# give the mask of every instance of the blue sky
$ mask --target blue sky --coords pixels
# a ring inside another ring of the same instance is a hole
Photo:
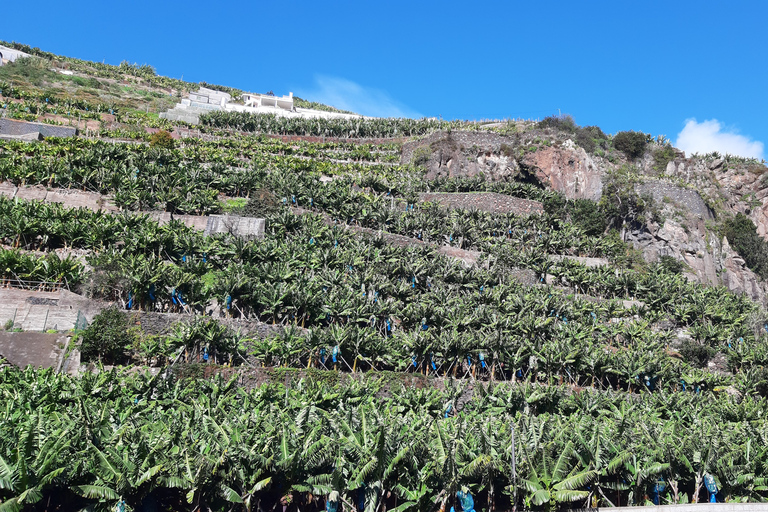
[[[559,112],[571,114],[580,125],[598,125],[609,133],[630,129],[666,135],[689,151],[717,150],[768,158],[763,143],[768,142],[768,30],[768,2],[762,1],[537,1],[420,2],[414,1],[292,1],[166,2],[139,0],[125,3],[86,0],[65,3],[40,0],[32,12],[27,1],[4,4],[0,20],[0,39],[20,41],[55,53],[116,64],[123,60],[154,65],[160,74],[233,86],[255,92],[289,93],[373,116],[440,116],[447,119],[539,118]]]

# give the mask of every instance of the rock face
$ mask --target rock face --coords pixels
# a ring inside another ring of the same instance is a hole
[[[645,229],[628,232],[627,241],[642,252],[646,261],[655,261],[662,256],[670,256],[687,265],[685,272],[690,279],[709,285],[721,285],[736,293],[745,293],[754,300],[764,304],[768,295],[768,286],[748,268],[736,252],[732,250],[726,238],[720,238],[707,228],[707,222],[714,219],[713,212],[706,204],[698,192],[669,183],[658,181],[638,185],[638,192],[652,196],[664,219],[661,223],[649,223]]]
[[[674,149],[666,162],[654,158],[663,147],[651,144],[643,158],[630,163],[636,167],[640,176],[636,190],[642,197],[650,197],[661,219],[626,234],[626,241],[642,252],[648,262],[656,261],[661,256],[670,256],[685,264],[688,278],[710,285],[721,285],[736,293],[744,293],[765,305],[768,298],[768,285],[750,270],[725,239],[715,234],[708,224],[719,221],[718,215],[746,214],[755,224],[759,235],[768,238],[768,168],[759,163],[731,158],[700,157],[686,158],[684,153]],[[602,194],[604,178],[612,171],[627,163],[623,155],[613,152],[611,160],[590,154],[573,143],[568,134],[533,129],[508,136],[482,132],[437,132],[425,138],[403,144],[402,162],[426,166],[426,179],[442,177],[471,177],[482,173],[490,181],[520,180],[544,184],[564,194],[566,198],[599,200]]]
[[[612,167],[610,163],[588,154],[569,139],[546,143],[537,137],[524,134],[510,137],[491,133],[471,132],[436,132],[426,138],[404,144],[401,162],[427,165],[426,179],[434,179],[440,177],[471,177],[482,173],[489,181],[506,181],[521,177],[549,185],[571,199],[580,198],[597,200],[601,197],[603,175]]]
[[[528,168],[534,171],[536,176],[541,182],[548,183],[552,188],[561,192],[569,199],[586,199],[597,200],[601,197],[602,189],[602,180],[604,172],[584,150],[567,143],[562,148],[548,147],[525,155],[522,160],[523,164]]]
[[[491,133],[469,132],[436,132],[425,138],[404,144],[402,152],[402,163],[426,164],[427,170],[426,179],[432,179],[443,177],[471,177],[482,173],[491,181],[504,181],[518,176],[520,169],[512,148],[515,142],[507,137]]]

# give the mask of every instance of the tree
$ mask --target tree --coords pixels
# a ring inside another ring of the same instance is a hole
[[[643,155],[647,142],[648,137],[643,132],[627,131],[617,132],[613,139],[614,148],[624,153],[628,159],[633,160]]]
[[[129,322],[126,315],[113,306],[104,310],[96,316],[91,324],[81,335],[81,356],[83,361],[92,361],[97,359],[101,362],[107,364],[117,364],[123,362],[126,358],[125,352],[127,347],[131,346],[135,336],[129,331]]]
[[[161,130],[151,135],[150,141],[150,147],[162,148],[169,149],[173,149],[175,146],[175,142],[171,134],[165,130]]]

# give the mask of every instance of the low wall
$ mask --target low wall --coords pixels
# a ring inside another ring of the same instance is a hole
[[[2,182],[0,185],[0,195],[5,196],[11,199],[36,200],[51,203],[60,203],[65,205],[66,207],[75,208],[83,207],[95,211],[103,210],[108,211],[118,211],[118,208],[111,203],[111,199],[98,193],[83,191],[75,189],[53,189],[49,190],[40,185],[36,186],[27,186],[17,187],[9,182]]]
[[[29,122],[4,118],[0,118],[0,135],[19,136],[34,133],[39,133],[44,137],[73,137],[77,135],[78,131],[75,127],[61,126],[52,125],[44,123]]]
[[[29,332],[0,332],[0,354],[12,364],[21,368],[31,365],[37,368],[58,368],[65,352],[69,336],[61,334],[57,334]]]

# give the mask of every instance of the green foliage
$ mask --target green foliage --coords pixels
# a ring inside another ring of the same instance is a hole
[[[134,336],[130,331],[129,317],[114,306],[102,311],[95,316],[91,325],[80,334],[80,344],[81,357],[84,362],[99,361],[104,364],[119,364],[126,361],[126,351],[134,343]]]
[[[308,119],[281,117],[271,114],[257,114],[244,112],[214,111],[200,116],[201,125],[213,128],[262,133],[275,133],[284,135],[317,136],[348,138],[389,138],[425,135],[435,131],[476,127],[476,123],[461,121],[443,121],[430,118],[417,119],[401,118],[381,118],[367,119],[363,118],[341,119]]]
[[[431,157],[432,153],[431,149],[427,146],[414,149],[411,160],[412,164],[417,167],[424,166],[428,162]]]
[[[618,229],[623,229],[627,223],[637,223],[644,224],[649,207],[649,198],[641,197],[634,188],[639,181],[639,175],[637,169],[631,166],[624,166],[606,174],[603,181],[603,188],[600,205],[606,216],[610,225]]]
[[[671,256],[665,255],[659,257],[659,262],[662,267],[666,271],[672,274],[679,274],[683,272],[686,266],[683,262]]]
[[[594,236],[601,235],[605,230],[608,223],[604,214],[600,207],[599,203],[586,199],[575,199],[572,204],[570,216],[571,222],[582,229],[587,236]]]
[[[149,144],[151,148],[152,147],[167,149],[173,149],[175,146],[175,142],[171,134],[165,130],[161,130],[151,135]]]
[[[549,128],[560,131],[571,132],[575,132],[578,126],[571,115],[565,114],[558,116],[550,116],[545,118],[538,123],[535,127],[542,129]]]
[[[603,147],[607,144],[608,138],[604,132],[597,126],[589,126],[581,127],[576,124],[572,116],[566,115],[548,117],[539,122],[536,127],[542,129],[548,128],[574,135],[575,142],[589,153],[594,153],[599,147]]]
[[[648,136],[642,132],[628,131],[620,131],[613,138],[613,144],[614,148],[624,153],[629,160],[633,160],[642,156],[645,150],[648,140]]]
[[[691,363],[694,367],[701,368],[705,368],[710,359],[715,355],[716,351],[715,349],[705,344],[692,340],[687,339],[682,342],[681,347],[679,351],[685,360]]]
[[[281,204],[272,192],[265,188],[261,188],[253,192],[242,212],[247,216],[256,217],[267,217],[279,211]]]
[[[755,225],[751,220],[742,213],[738,213],[735,217],[725,222],[724,229],[725,234],[731,246],[744,260],[749,268],[764,279],[768,278],[768,243],[759,236]]]
[[[667,145],[653,151],[653,155],[654,163],[653,168],[658,172],[665,172],[667,166],[670,161],[673,161],[676,155],[673,147],[668,145]]]
[[[228,200],[224,203],[222,208],[224,212],[238,215],[243,213],[245,208],[249,201],[249,199],[245,198],[236,198]]]

